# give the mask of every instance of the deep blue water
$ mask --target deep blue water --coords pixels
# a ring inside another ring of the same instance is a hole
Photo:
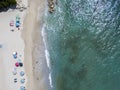
[[[45,29],[47,45],[47,48],[49,52],[50,56],[50,61],[52,81],[53,86],[52,90],[120,90],[120,0],[58,0],[58,4],[55,8],[55,12],[52,14],[48,14],[48,16],[45,16]]]

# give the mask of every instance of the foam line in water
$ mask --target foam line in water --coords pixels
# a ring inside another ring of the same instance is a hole
[[[48,52],[45,39],[45,32],[44,31],[45,27],[45,23],[42,28],[42,34],[43,40],[45,47],[45,55],[48,68],[51,69],[50,66],[50,65],[49,52]]]
[[[49,73],[49,78],[51,89],[53,87],[52,82],[51,73]]]
[[[45,28],[46,25],[44,24],[42,28],[41,34],[42,33],[43,40],[45,47],[45,55],[48,68],[51,70],[50,63],[50,57],[49,53],[47,49],[45,37],[46,33],[44,32]],[[49,80],[51,88],[53,87],[52,82],[51,73],[49,73]]]
[[[41,34],[42,32],[43,42],[44,42],[45,48],[47,48],[45,40],[45,32],[44,32],[46,25],[44,24],[42,28]]]
[[[48,50],[45,50],[45,53],[47,65],[49,69],[51,69],[50,64],[49,54]]]

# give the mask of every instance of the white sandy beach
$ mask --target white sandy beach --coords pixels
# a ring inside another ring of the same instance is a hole
[[[21,12],[17,10],[9,10],[6,12],[1,12],[0,15],[0,43],[2,46],[2,48],[0,48],[0,69],[1,67],[0,74],[0,90],[20,90],[20,86],[26,86],[27,79],[26,75],[23,77],[21,77],[19,73],[21,72],[19,71],[23,71],[25,72],[24,64],[23,65],[23,67],[18,67],[16,68],[15,65],[16,61],[17,63],[19,59],[24,63],[24,50],[25,45],[23,39],[22,40],[21,35],[23,28],[23,22],[25,15],[25,13],[26,11]],[[12,27],[9,26],[10,21],[13,20],[15,23],[16,17],[18,14],[20,17],[20,21],[21,25],[20,26],[20,30],[18,30],[15,26],[15,25]],[[12,53],[15,51],[17,51],[18,55],[18,58],[16,59],[13,58]],[[20,81],[22,78],[25,78],[26,80],[24,84],[21,84]],[[12,75],[14,74],[12,73],[14,69],[14,68],[18,69],[17,70],[17,74],[16,75]],[[14,83],[14,79],[17,78],[17,83]],[[14,29],[14,32],[13,32],[9,30]],[[26,4],[28,3],[26,2],[25,2]]]
[[[27,72],[26,72],[28,76],[28,81],[27,86],[29,90],[50,90],[49,87],[48,72],[49,74],[46,62],[45,55],[43,40],[41,34],[42,26],[43,20],[42,22],[42,17],[44,14],[46,1],[44,0],[33,0],[35,1],[30,0],[29,2],[29,6],[26,17],[24,23],[24,30],[22,34],[23,39],[24,38],[26,48],[25,46],[25,59],[29,60],[24,62],[26,63],[24,64],[28,67],[25,68]],[[31,66],[32,68],[30,71]],[[28,64],[29,61],[29,66]],[[39,53],[36,53],[37,52]]]
[[[25,86],[27,90],[49,90],[49,84],[48,75],[49,71],[48,71],[46,62],[45,57],[44,46],[40,32],[41,32],[42,16],[44,15],[45,1],[43,0],[38,0],[32,1],[32,0],[28,2],[26,1],[28,0],[23,0],[23,2],[27,7],[27,3],[28,3],[28,5],[27,9],[22,12],[21,12],[18,10],[9,10],[5,12],[1,12],[0,15],[0,43],[2,46],[2,48],[0,48],[0,69],[1,67],[0,74],[0,90],[20,90],[20,86]],[[20,26],[20,30],[18,30],[14,25],[14,28],[11,28],[9,25],[10,21],[13,20],[15,21],[16,15],[19,15],[21,19],[20,20],[21,24]],[[13,75],[13,73],[12,72],[15,66],[15,62],[19,59],[21,59],[21,62],[22,60],[24,66],[22,67],[17,67],[17,75]],[[22,78],[24,78],[19,75],[20,70],[25,72],[25,76],[24,77],[26,80],[27,81],[23,84],[20,83],[20,79]],[[41,60],[37,61],[36,54],[33,52],[36,52],[37,48],[36,47],[37,43],[40,47],[40,59]],[[12,55],[12,54],[15,50],[16,51],[18,52],[18,59],[14,59]],[[14,78],[17,78],[18,83],[14,83]],[[13,32],[9,30],[13,29],[16,30]],[[40,63],[36,64],[36,61]],[[21,58],[19,55],[22,55]],[[26,14],[26,18],[25,16]]]
[[[19,57],[16,59],[21,59],[23,63],[24,57],[23,58],[24,54],[24,43],[21,37],[21,34],[22,30],[16,30],[18,29],[14,27],[15,32],[10,31],[11,29],[11,27],[9,25],[10,19],[15,20],[16,15],[20,15],[21,18],[22,16],[24,14],[17,11],[8,12],[10,11],[6,12],[0,13],[0,19],[1,17],[0,26],[1,26],[0,29],[0,43],[2,44],[2,48],[0,48],[0,65],[1,63],[0,68],[3,70],[0,73],[0,90],[19,90],[20,86],[21,86],[20,81],[20,79],[23,78],[19,76],[20,71],[25,71],[24,68],[22,68],[18,67],[17,70],[18,74],[17,75],[13,75],[12,72],[13,71],[15,66],[15,62],[17,62],[17,60],[13,58],[12,53],[15,51],[17,51],[19,55],[22,55],[22,57],[17,56]],[[18,83],[14,83],[14,78],[17,78],[18,79]],[[6,85],[5,86],[5,87],[2,86]],[[4,80],[1,80],[2,79]]]

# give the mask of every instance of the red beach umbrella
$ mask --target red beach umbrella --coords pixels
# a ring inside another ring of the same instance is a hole
[[[17,63],[16,61],[15,66],[18,67],[19,65],[18,61]]]

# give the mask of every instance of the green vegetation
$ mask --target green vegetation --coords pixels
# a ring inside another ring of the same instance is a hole
[[[13,6],[16,6],[17,3],[16,0],[0,0],[0,10],[6,8]]]

